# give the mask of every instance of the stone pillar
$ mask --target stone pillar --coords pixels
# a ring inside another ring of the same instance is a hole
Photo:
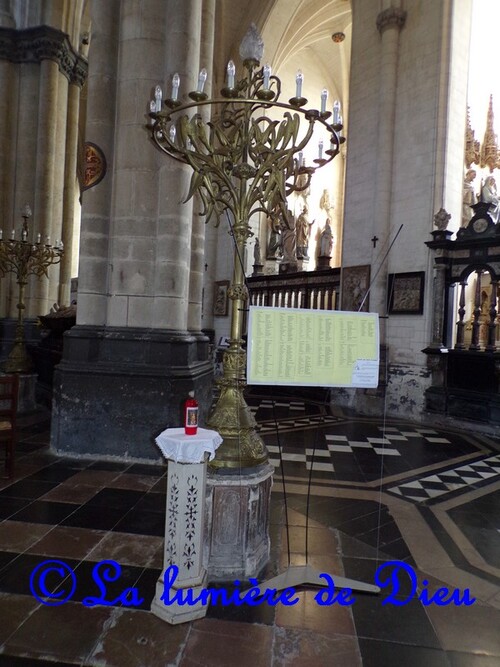
[[[201,203],[197,197],[194,200],[192,225],[189,293],[188,330],[195,333],[200,331],[201,325],[205,255],[205,219],[198,214],[201,209]],[[203,0],[201,47],[200,52],[199,67],[206,67],[210,73],[205,86],[205,91],[210,97],[212,93],[212,76],[214,41],[215,13],[215,0]],[[206,121],[210,118],[210,108],[205,106],[200,108],[200,112]]]
[[[182,424],[182,403],[191,389],[195,391],[200,407],[200,420],[203,424],[211,402],[211,365],[208,359],[208,341],[188,331],[189,290],[191,266],[192,204],[183,203],[189,189],[191,170],[154,149],[145,126],[148,121],[149,103],[156,83],[168,90],[173,73],[179,71],[183,95],[196,86],[200,54],[201,3],[197,0],[182,3],[159,0],[116,0],[92,5],[93,36],[89,53],[90,68],[86,139],[99,145],[106,157],[109,169],[103,181],[84,194],[83,204],[77,325],[65,336],[64,357],[55,375],[51,445],[58,451],[82,455],[157,460],[152,436],[167,427]]]
[[[43,243],[48,236],[52,244],[56,240],[52,234],[53,209],[55,190],[55,175],[57,151],[57,120],[60,112],[58,108],[58,96],[59,72],[58,63],[52,60],[44,59],[40,65],[38,123],[36,154],[36,180],[34,210],[37,231],[41,234]],[[49,283],[45,278],[37,281],[33,284],[30,313],[42,314],[46,312],[49,302]]]
[[[18,79],[15,75],[15,66],[8,61],[0,60],[0,89],[4,91],[0,98],[0,129],[0,153],[3,157],[0,166],[0,225],[5,235],[9,232],[15,222],[13,218],[14,211],[15,170],[12,166],[16,164],[15,146],[18,91]],[[0,292],[1,306],[0,311],[3,315],[18,316],[15,307],[15,299],[17,288],[11,276],[7,275],[2,280],[2,288]],[[12,310],[9,309],[12,303]]]
[[[65,252],[60,265],[60,280],[58,300],[60,305],[70,305],[71,272],[73,253],[78,241],[74,238],[75,206],[78,184],[76,176],[77,172],[78,125],[80,98],[80,87],[74,83],[69,86],[67,116],[67,126],[64,183],[63,200],[63,210],[61,239],[64,244]]]
[[[372,276],[380,268],[381,250],[388,247],[387,243],[391,232],[391,201],[393,173],[394,125],[396,106],[399,34],[406,20],[406,12],[397,7],[391,7],[381,12],[377,18],[377,27],[381,36],[380,77],[378,117],[378,140],[373,233],[380,240],[372,252]],[[386,311],[386,293],[387,269],[382,269],[372,286],[370,297],[370,311],[382,313]],[[385,342],[381,331],[381,343]]]
[[[108,173],[98,186],[84,192],[82,196],[82,211],[78,284],[78,297],[77,324],[84,326],[102,326],[106,324],[107,290],[107,278],[109,267],[111,206],[113,195],[113,181],[112,174]],[[113,93],[117,86],[116,75],[116,60],[118,56],[119,3],[115,0],[104,3],[95,3],[92,10],[93,34],[89,50],[89,74],[87,86],[87,111],[85,139],[98,145],[103,151],[109,165],[114,163],[114,126],[116,111],[116,98]]]

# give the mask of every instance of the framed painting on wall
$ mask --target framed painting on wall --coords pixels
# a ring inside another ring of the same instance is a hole
[[[228,291],[230,283],[227,279],[224,281],[216,281],[214,285],[214,299],[213,312],[214,316],[227,316],[228,312]]]
[[[388,279],[388,314],[423,314],[425,272],[421,272],[414,272],[389,274]]]

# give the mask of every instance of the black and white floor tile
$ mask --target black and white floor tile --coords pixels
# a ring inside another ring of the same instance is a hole
[[[453,468],[394,486],[387,489],[389,492],[420,503],[465,488],[478,486],[486,480],[490,481],[500,478],[500,455],[495,455]]]

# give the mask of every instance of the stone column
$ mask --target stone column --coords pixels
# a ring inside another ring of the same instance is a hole
[[[83,455],[157,460],[152,438],[159,430],[182,423],[181,405],[190,390],[194,390],[200,405],[200,420],[202,424],[211,402],[211,366],[208,360],[208,343],[188,331],[188,311],[191,262],[192,204],[185,204],[192,172],[154,148],[147,132],[149,101],[158,82],[168,93],[173,72],[180,72],[182,94],[196,87],[199,67],[201,18],[201,3],[197,0],[182,2],[155,0],[113,0],[92,5],[93,36],[89,53],[90,66],[86,139],[99,145],[105,154],[109,169],[102,182],[84,194],[83,205],[77,325],[65,336],[64,357],[56,372],[53,403],[52,446],[58,451]]]
[[[376,180],[376,190],[374,208],[374,236],[378,237],[378,243],[372,252],[372,276],[379,268],[383,249],[387,248],[391,230],[391,194],[393,174],[394,123],[395,119],[399,41],[399,35],[406,19],[406,12],[397,7],[391,7],[381,12],[377,18],[377,27],[381,36],[380,77],[378,117],[378,138]],[[370,297],[370,311],[382,313],[386,311],[386,292],[387,270],[382,269],[372,286]],[[380,342],[384,342],[383,335]]]
[[[203,287],[205,256],[205,219],[199,213],[201,202],[195,197],[192,223],[190,277],[189,290],[188,330],[194,333],[200,331],[203,293]],[[199,66],[208,68],[209,73],[204,91],[210,96],[212,95],[214,35],[215,15],[215,0],[203,0],[202,24],[203,28],[201,39]],[[200,107],[200,111],[205,120],[209,119],[211,110],[207,107]]]
[[[0,89],[4,91],[0,98],[0,153],[3,157],[0,166],[0,226],[5,234],[9,233],[14,223],[14,209],[15,171],[13,167],[16,163],[15,148],[17,105],[19,87],[14,64],[4,60],[0,60]],[[17,287],[11,276],[7,275],[2,280],[2,288],[0,292],[1,306],[0,311],[3,316],[8,315],[15,318],[17,314],[15,307],[16,299],[11,297],[16,295]]]
[[[78,284],[78,297],[77,324],[84,326],[102,326],[106,324],[107,290],[107,277],[109,269],[109,257],[111,206],[113,191],[113,181],[112,174],[108,173],[98,186],[83,193]],[[116,88],[116,62],[118,50],[119,3],[115,0],[104,3],[95,3],[92,12],[93,31],[89,51],[89,74],[87,86],[87,111],[85,139],[99,145],[105,155],[108,164],[112,165],[114,161],[114,126],[116,111],[116,99],[113,92]]]
[[[39,92],[38,123],[36,153],[36,178],[34,211],[36,227],[42,238],[43,243],[48,236],[52,244],[56,240],[52,234],[53,211],[55,191],[55,175],[57,151],[57,122],[60,112],[58,108],[58,99],[59,71],[58,64],[52,60],[44,59],[40,65]],[[41,279],[32,284],[30,314],[42,314],[46,312],[49,304],[49,282],[45,279]]]
[[[73,252],[78,243],[74,236],[75,203],[78,185],[76,176],[77,172],[77,161],[80,95],[80,87],[73,82],[69,87],[68,97],[66,147],[64,181],[62,227],[61,238],[64,245],[65,251],[60,267],[60,280],[58,300],[59,304],[68,306],[70,302],[71,272]]]

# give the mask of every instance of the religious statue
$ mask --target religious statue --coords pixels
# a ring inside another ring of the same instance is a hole
[[[255,240],[254,251],[254,264],[257,265],[261,265],[261,259],[260,242],[258,237],[257,236]]]
[[[333,246],[333,236],[329,218],[327,218],[324,229],[321,233],[320,242],[320,251],[319,255],[323,257],[331,257],[332,250]]]
[[[500,203],[497,192],[496,182],[493,176],[488,176],[485,180],[481,190],[481,201],[491,204],[488,213],[490,216],[495,224],[499,223],[500,213]]]
[[[270,229],[270,235],[268,245],[267,259],[271,259],[282,258],[283,253],[282,223],[278,215],[274,213],[268,218],[268,222]]]
[[[311,227],[315,221],[309,222],[308,215],[308,209],[307,205],[304,205],[303,209],[296,221],[296,235],[297,255],[297,259],[309,259],[308,252],[308,247],[311,230]]]
[[[446,230],[448,225],[451,218],[451,214],[447,213],[447,212],[442,206],[434,216],[434,224],[439,231],[443,231]]]
[[[324,210],[326,214],[327,218],[331,219],[331,213],[334,208],[330,201],[330,196],[328,190],[324,189],[322,195],[320,199],[320,209]]]
[[[476,176],[476,171],[473,169],[469,169],[466,173],[463,186],[463,194],[462,217],[461,226],[466,227],[470,221],[472,216],[471,206],[476,203],[476,197],[474,191],[474,187],[472,183]]]
[[[293,212],[287,208],[286,214],[283,219],[284,223],[282,227],[283,251],[283,260],[285,264],[296,263],[296,252],[297,246],[296,239],[296,235]]]

